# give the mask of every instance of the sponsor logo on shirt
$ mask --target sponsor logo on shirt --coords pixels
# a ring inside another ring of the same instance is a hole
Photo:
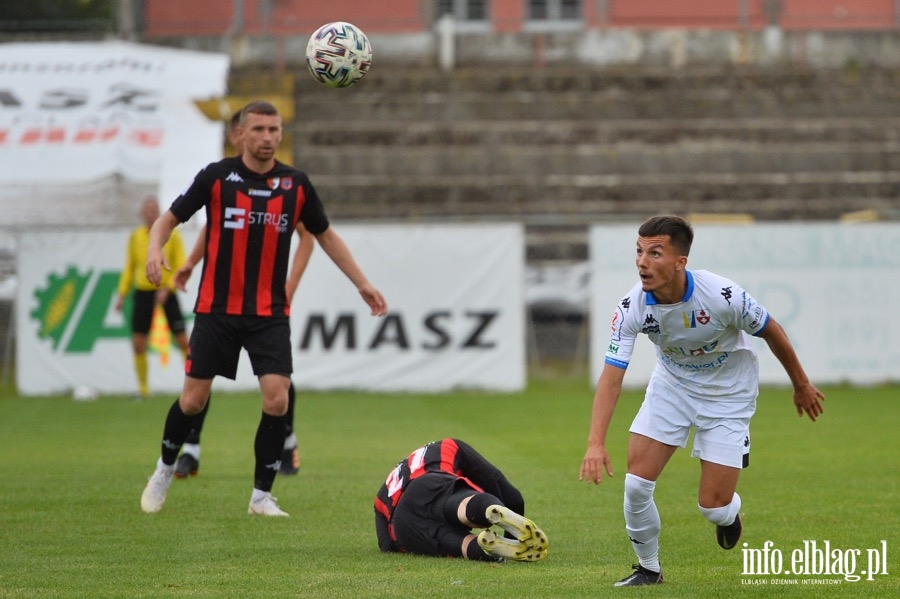
[[[280,232],[287,230],[288,222],[288,215],[256,211],[248,211],[242,208],[229,207],[225,209],[225,216],[223,228],[240,230],[249,225],[275,226]]]
[[[254,196],[271,197],[273,191],[269,190],[251,189],[247,192],[250,196]]]
[[[644,334],[656,333],[660,333],[660,327],[658,321],[654,318],[652,314],[647,314],[644,321],[641,331]]]
[[[730,304],[730,300],[732,296],[732,290],[730,286],[722,288],[721,294],[728,304],[729,306]]]
[[[754,320],[750,323],[749,328],[753,329],[757,328],[760,324],[763,316],[763,309],[761,306],[757,305],[754,310]]]
[[[700,348],[692,349],[689,352],[691,356],[698,356],[707,354],[713,352],[717,348],[718,344],[718,340],[715,340],[710,343]]]

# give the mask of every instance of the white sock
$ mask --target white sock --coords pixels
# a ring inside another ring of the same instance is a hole
[[[658,511],[653,498],[653,494],[656,483],[628,473],[625,477],[625,489],[624,510],[626,529],[641,566],[654,572],[660,572],[659,554],[659,536],[661,528],[661,523]]]
[[[742,504],[740,496],[735,492],[731,503],[725,506],[714,508],[705,508],[697,504],[702,515],[708,520],[714,524],[722,526],[727,526],[733,523],[739,512]]]
[[[270,493],[254,488],[251,497],[251,503],[258,501],[270,494]]]
[[[156,466],[157,471],[167,473],[165,474],[170,474],[174,473],[175,466],[174,464],[170,465],[164,463],[161,456],[158,460],[157,467]]]
[[[200,455],[200,445],[198,444],[185,443],[182,448],[182,453],[190,455],[199,461]]]
[[[292,450],[297,447],[298,443],[296,435],[292,433],[286,437],[284,444],[284,450]]]

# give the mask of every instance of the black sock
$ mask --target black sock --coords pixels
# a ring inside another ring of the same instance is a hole
[[[503,503],[496,497],[488,493],[475,493],[467,504],[465,511],[466,519],[482,528],[489,528],[491,524],[486,515],[487,509],[493,505],[503,505]]]
[[[280,465],[280,459],[282,455],[285,435],[286,416],[272,416],[263,412],[257,432],[254,445],[256,461],[254,477],[254,488],[266,492],[270,492]]]
[[[200,412],[192,417],[192,423],[191,428],[185,440],[185,443],[200,445],[200,436],[210,404],[211,398],[211,392],[205,406]]]
[[[286,419],[286,431],[285,438],[289,437],[294,431],[294,425],[293,427],[295,411],[296,393],[292,381],[288,390],[288,407],[285,415]]]
[[[179,401],[177,398],[169,410],[165,423],[163,437],[161,454],[163,462],[168,465],[174,465],[181,448],[184,443],[192,422],[192,417],[184,414],[179,405]]]
[[[498,561],[502,561],[501,558],[491,556],[485,553],[476,540],[472,540],[466,549],[466,558],[473,561],[490,561],[494,562]]]

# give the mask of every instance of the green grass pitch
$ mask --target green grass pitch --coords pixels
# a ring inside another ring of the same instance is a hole
[[[608,440],[616,476],[597,487],[577,481],[587,435],[593,389],[586,379],[534,379],[523,394],[460,392],[437,395],[300,392],[296,411],[303,469],[297,477],[279,477],[273,490],[290,519],[251,517],[245,513],[252,485],[252,442],[261,409],[257,393],[215,395],[204,435],[200,477],[174,482],[162,513],[143,515],[138,499],[157,458],[164,417],[174,397],[158,395],[140,403],[114,396],[80,404],[66,397],[18,398],[9,387],[0,390],[0,598],[211,598],[234,597],[438,598],[721,597],[900,597],[900,393],[899,387],[827,388],[826,414],[816,423],[796,417],[788,389],[763,389],[752,427],[751,467],[743,473],[739,489],[743,499],[744,537],[737,549],[726,552],[716,546],[713,528],[695,508],[699,463],[679,450],[658,483],[656,497],[662,519],[661,556],[667,583],[654,588],[614,589],[611,583],[627,574],[635,559],[623,527],[621,508],[628,425],[642,394],[628,391],[620,401]],[[550,537],[550,554],[543,562],[491,564],[380,553],[374,536],[372,498],[394,463],[419,444],[445,436],[463,437],[501,468],[526,497],[527,512]],[[886,548],[886,574],[850,583],[841,576],[745,575],[742,545],[761,550],[766,542],[783,554],[785,567],[804,541],[827,542],[843,556],[860,549],[856,572],[866,568],[866,550]]]

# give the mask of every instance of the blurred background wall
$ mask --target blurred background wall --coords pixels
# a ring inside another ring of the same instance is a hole
[[[364,3],[348,0],[131,0],[31,2],[10,1],[0,16],[0,41],[122,39],[147,44],[222,53],[230,57],[229,97],[208,99],[203,108],[212,119],[223,119],[248,98],[266,96],[287,108],[286,147],[289,159],[312,176],[334,219],[361,222],[517,222],[525,225],[530,359],[533,372],[584,368],[587,355],[588,231],[592,223],[635,222],[659,212],[687,214],[696,222],[864,222],[896,220],[900,214],[900,0],[370,0]],[[373,68],[363,81],[349,89],[331,90],[316,83],[305,70],[304,51],[310,32],[334,19],[353,22],[367,33],[374,47]],[[0,219],[0,273],[9,279],[15,244]],[[118,213],[107,209],[99,223],[123,226],[135,224],[132,206]]]

